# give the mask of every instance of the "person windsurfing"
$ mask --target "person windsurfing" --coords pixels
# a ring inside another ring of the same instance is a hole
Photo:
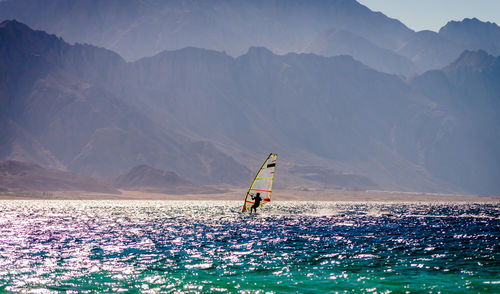
[[[266,204],[271,201],[271,194],[273,187],[273,182],[275,170],[276,168],[277,154],[271,153],[269,155],[261,166],[256,175],[245,196],[243,206],[241,211],[242,213],[249,210],[251,214],[254,210],[256,212],[257,208]]]
[[[256,214],[256,210],[260,205],[261,200],[262,202],[262,198],[260,197],[260,193],[256,193],[256,195],[255,196],[251,196],[252,200],[254,200],[254,204],[251,207],[250,211],[251,213],[253,209]]]

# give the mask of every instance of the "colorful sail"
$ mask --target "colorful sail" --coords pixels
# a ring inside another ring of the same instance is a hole
[[[245,201],[243,207],[242,212],[244,212],[251,207],[254,203],[252,197],[259,193],[262,200],[259,205],[261,206],[271,201],[271,195],[275,170],[276,166],[277,154],[273,154],[271,153],[265,161],[259,170],[245,197]]]

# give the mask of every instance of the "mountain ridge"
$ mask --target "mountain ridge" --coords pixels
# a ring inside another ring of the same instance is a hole
[[[395,190],[489,193],[498,189],[497,185],[488,174],[496,175],[496,170],[489,165],[483,167],[470,160],[464,161],[462,168],[476,171],[476,183],[461,179],[468,174],[443,168],[435,163],[446,157],[458,160],[472,150],[486,149],[494,158],[497,141],[489,138],[494,134],[495,116],[490,115],[479,121],[475,111],[487,108],[459,95],[471,92],[455,81],[463,80],[467,73],[434,71],[447,85],[418,86],[418,82],[434,72],[428,72],[409,81],[397,76],[379,72],[347,56],[326,57],[308,53],[278,55],[263,47],[251,47],[246,54],[234,58],[222,52],[193,48],[169,51],[133,62],[126,62],[105,49],[89,46],[57,44],[63,40],[48,38],[46,51],[30,51],[29,46],[15,51],[21,58],[11,59],[9,55],[17,41],[0,43],[0,63],[9,65],[11,71],[26,67],[16,79],[9,70],[3,75],[17,83],[3,83],[4,88],[15,96],[3,96],[0,103],[7,106],[1,114],[27,132],[68,169],[95,176],[114,175],[139,164],[147,164],[155,168],[173,170],[181,176],[197,183],[246,183],[251,180],[251,170],[270,149],[279,154],[283,164],[280,170],[282,183],[301,185],[321,186],[320,176],[305,178],[292,172],[294,167],[316,173],[332,175],[348,175],[359,184]],[[9,159],[14,142],[22,142],[20,133],[14,130],[3,130],[9,137],[0,147],[0,154]],[[456,135],[466,124],[470,133],[476,125],[483,128],[479,141],[473,144]],[[473,70],[473,79],[484,83],[497,70],[493,67],[479,74]],[[496,85],[488,81],[481,103],[492,103],[494,97],[484,94],[488,92],[499,93]],[[472,107],[461,107],[458,103],[472,103]],[[453,148],[457,151],[450,155],[446,148]],[[449,96],[435,95],[441,91],[447,92]],[[95,69],[104,66],[103,72]]]
[[[439,103],[442,110],[448,113],[447,129],[438,140],[434,150],[430,151],[429,164],[434,166],[436,173],[445,178],[456,186],[467,185],[479,193],[486,194],[496,190],[497,180],[500,170],[499,166],[500,154],[493,150],[498,150],[500,143],[500,104],[498,99],[500,91],[500,57],[495,57],[483,51],[465,51],[455,62],[440,70],[427,72],[411,80],[410,85],[415,89],[424,93],[431,99]],[[440,153],[436,149],[447,152],[448,156],[438,157],[436,153]],[[450,145],[459,147],[449,148]],[[451,173],[456,176],[451,178]]]
[[[18,19],[35,28],[59,35],[69,42],[80,42],[98,45],[115,51],[130,61],[148,56],[152,56],[164,50],[174,50],[191,46],[226,51],[234,57],[241,55],[251,46],[265,46],[278,53],[293,52],[300,52],[311,43],[316,34],[336,27],[349,30],[369,40],[381,48],[392,49],[396,48],[402,39],[406,39],[413,31],[397,20],[389,18],[381,13],[371,11],[366,7],[355,1],[336,0],[320,1],[283,0],[273,1],[237,1],[219,0],[206,3],[177,0],[161,3],[139,0],[123,1],[87,1],[83,2],[51,0],[43,4],[30,0],[0,2],[0,19]],[[357,16],[358,21],[353,20],[353,15]],[[82,18],[81,15],[87,15],[88,19]]]
[[[393,73],[409,76],[415,74],[418,70],[411,60],[388,49],[381,48],[366,39],[348,31],[341,29],[331,29],[318,35],[314,41],[304,51],[324,56],[351,55],[352,57],[373,68],[382,72]]]
[[[317,46],[320,39],[329,31],[336,29],[347,32],[357,38],[335,37],[323,54],[348,54],[381,71],[409,76],[429,70],[442,68],[457,58],[462,51],[483,49],[494,55],[500,55],[500,28],[496,24],[468,18],[458,21],[450,21],[437,32],[425,31],[415,32],[396,19],[390,18],[380,12],[376,12],[353,0],[326,0],[304,1],[300,0],[248,1],[215,0],[210,2],[177,0],[166,2],[157,2],[144,0],[106,1],[91,0],[83,2],[72,0],[48,0],[43,4],[36,0],[9,0],[0,2],[0,19],[18,19],[35,28],[59,35],[69,42],[94,44],[115,51],[129,61],[136,61],[141,58],[155,55],[165,50],[176,50],[187,47],[197,47],[227,52],[234,57],[242,55],[252,46],[264,46],[279,54],[294,52],[323,52]],[[366,45],[374,50],[361,50]]]
[[[208,143],[201,143],[204,148],[198,148],[200,142],[163,128],[133,107],[125,103],[110,90],[114,81],[121,80],[119,73],[126,70],[127,64],[117,54],[104,49],[87,45],[70,45],[55,36],[38,31],[33,31],[15,21],[11,21],[0,28],[0,38],[5,41],[0,44],[0,64],[4,65],[2,84],[3,93],[0,102],[4,106],[0,112],[2,119],[14,122],[32,141],[19,141],[20,131],[4,130],[7,144],[2,144],[0,154],[4,154],[4,158],[16,158],[13,146],[19,142],[32,145],[36,142],[45,149],[38,154],[46,154],[45,158],[39,157],[41,164],[55,158],[52,166],[62,165],[72,171],[91,176],[103,177],[116,175],[130,166],[140,163],[158,164],[163,167],[178,170],[183,174],[191,176],[196,181],[212,181],[212,176],[216,179],[225,178],[242,181],[248,177],[249,170],[238,164],[233,159],[219,151]],[[213,170],[213,157],[239,169],[233,171]],[[179,161],[181,158],[192,165],[188,168]],[[113,149],[117,144],[121,144],[123,148]],[[26,145],[17,150],[31,149]],[[20,34],[10,34],[14,30],[19,30]],[[100,71],[101,66],[107,70]],[[35,40],[30,43],[24,40]]]
[[[38,165],[31,163],[22,162],[13,160],[9,160],[0,162],[0,187],[8,191],[35,191],[39,192],[68,191],[81,191],[114,194],[122,194],[109,183],[104,180],[87,177],[76,174],[70,172],[50,169],[45,169]]]
[[[210,187],[205,187],[197,185],[182,178],[174,172],[156,169],[144,164],[133,167],[124,172],[117,177],[113,179],[113,185],[117,188],[128,190],[135,190],[148,192],[172,194],[181,194],[192,193],[196,194],[213,193],[219,193],[224,192],[223,190]]]

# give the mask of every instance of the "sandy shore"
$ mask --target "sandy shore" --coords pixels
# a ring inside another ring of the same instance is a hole
[[[444,202],[475,202],[500,203],[500,196],[451,195],[447,194],[420,193],[404,192],[380,191],[353,191],[331,190],[306,190],[276,189],[273,193],[272,197],[273,201],[288,201],[292,200],[299,201],[406,201],[410,201],[427,202],[431,201]],[[0,199],[10,200],[15,199],[86,199],[90,200],[105,199],[114,199],[118,200],[122,199],[141,200],[242,200],[246,192],[246,188],[228,188],[226,192],[214,194],[168,194],[121,190],[122,195],[116,194],[111,194],[93,193],[78,191],[36,192],[24,192],[14,193],[12,192],[0,194]]]

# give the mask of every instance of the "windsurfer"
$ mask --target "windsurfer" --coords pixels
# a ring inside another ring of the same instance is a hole
[[[260,193],[256,193],[256,195],[254,196],[252,196],[253,201],[254,199],[254,203],[251,207],[250,211],[251,213],[253,209],[256,214],[256,209],[258,208],[262,199],[260,196]]]

